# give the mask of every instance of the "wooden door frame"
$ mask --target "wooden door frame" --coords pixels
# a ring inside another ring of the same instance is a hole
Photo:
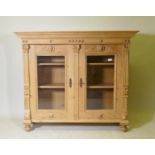
[[[120,116],[119,111],[121,111],[122,102],[122,98],[118,97],[118,94],[122,95],[121,92],[121,87],[124,85],[117,79],[119,78],[118,74],[120,73],[123,77],[123,73],[122,70],[118,69],[121,67],[122,62],[122,58],[121,56],[123,51],[120,48],[120,51],[106,50],[104,52],[99,50],[93,51],[94,50],[86,51],[82,48],[79,54],[79,58],[81,63],[79,63],[79,68],[84,68],[80,70],[79,71],[79,81],[81,77],[82,78],[84,83],[82,89],[79,85],[79,119],[82,120],[90,120],[93,122],[100,122],[110,120],[114,120],[120,119]],[[114,109],[112,110],[87,110],[86,112],[86,107],[87,89],[87,85],[86,87],[87,81],[87,66],[86,57],[92,55],[97,56],[104,55],[113,55],[115,56],[114,75],[114,104]],[[96,119],[96,115],[99,115],[99,119]],[[103,114],[103,118],[101,120],[100,118]],[[88,46],[90,45],[86,45],[84,46]],[[118,104],[119,101],[119,106]]]
[[[31,112],[32,122],[59,122],[59,121],[63,122],[63,120],[73,119],[74,116],[73,115],[74,109],[71,103],[73,102],[73,94],[74,86],[73,84],[71,88],[69,88],[69,78],[72,78],[72,82],[74,77],[73,74],[73,69],[69,68],[74,65],[72,65],[72,61],[69,61],[69,59],[73,60],[73,55],[70,53],[72,52],[70,47],[68,46],[70,45],[64,45],[68,51],[51,51],[53,52],[46,50],[38,50],[34,48],[30,48],[29,55],[30,61],[29,59],[30,69],[30,88],[31,96],[30,100]],[[38,90],[37,85],[38,87],[37,72],[37,56],[64,56],[65,60],[65,76],[64,74],[65,80],[65,108],[63,111],[62,109],[58,110],[57,109],[51,110],[41,110],[36,107],[38,103]],[[50,114],[51,116],[55,115],[58,117],[53,118],[51,117],[50,119]],[[50,46],[48,45],[36,45],[37,46]],[[34,45],[32,45],[32,46],[36,46]],[[61,45],[56,45],[59,46]]]

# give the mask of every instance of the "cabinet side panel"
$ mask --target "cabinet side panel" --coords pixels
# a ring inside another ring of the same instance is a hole
[[[29,124],[31,123],[31,119],[30,104],[30,90],[29,75],[29,45],[23,45],[24,59],[24,109],[25,107],[24,122],[25,124]]]
[[[128,50],[129,44],[128,46],[129,42],[128,42],[123,48],[123,61],[124,65],[123,70],[124,70],[123,83],[123,104],[124,108],[123,110],[122,117],[123,121],[129,120],[128,119],[128,109],[127,111],[128,103],[128,52],[129,48]]]

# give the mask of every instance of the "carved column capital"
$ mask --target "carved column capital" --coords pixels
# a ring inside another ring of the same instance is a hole
[[[28,53],[29,51],[30,46],[27,44],[23,44],[23,51],[24,53]]]
[[[125,48],[129,48],[130,42],[130,40],[125,40],[124,48],[125,46]]]
[[[78,45],[73,45],[73,48],[75,53],[79,53],[80,49],[81,49],[81,45],[80,44]]]

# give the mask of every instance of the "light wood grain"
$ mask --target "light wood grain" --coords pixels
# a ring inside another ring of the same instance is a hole
[[[57,88],[55,89],[61,88],[65,88],[65,85],[63,84],[56,84],[52,85],[41,85],[37,87],[41,89],[46,89],[44,88],[48,89]]]
[[[87,86],[87,88],[90,88],[95,89],[93,88],[98,89],[104,88],[102,89],[114,88],[114,86],[106,85],[93,85],[91,86]]]
[[[38,63],[38,66],[64,66],[64,63]]]
[[[33,123],[118,123],[123,131],[127,131],[128,127],[128,112],[127,108],[128,96],[128,61],[129,39],[139,31],[80,31],[73,32],[15,32],[22,39],[24,56],[24,73],[25,111],[24,123],[25,125],[25,130],[29,131],[32,129]],[[112,58],[111,62],[106,62],[109,60],[102,60],[103,57],[111,59]],[[93,61],[87,59],[88,56],[93,58]],[[48,59],[47,57],[52,57],[52,59]]]
[[[60,32],[16,32],[16,35],[20,36],[22,38],[27,39],[31,38],[35,39],[54,38],[63,38],[61,39],[70,38],[71,43],[72,42],[77,42],[81,43],[83,42],[83,38],[87,37],[88,38],[92,38],[101,37],[106,38],[106,39],[110,37],[113,38],[130,38],[138,32],[139,31],[60,31],[62,32],[58,31]],[[72,39],[73,37],[77,39],[74,40]]]
[[[115,64],[113,63],[88,63],[88,65],[93,66],[113,66]]]

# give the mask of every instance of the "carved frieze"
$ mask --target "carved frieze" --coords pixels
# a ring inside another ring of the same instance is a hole
[[[78,44],[83,43],[85,42],[85,40],[77,39],[69,39],[68,42],[71,43],[80,43]]]

